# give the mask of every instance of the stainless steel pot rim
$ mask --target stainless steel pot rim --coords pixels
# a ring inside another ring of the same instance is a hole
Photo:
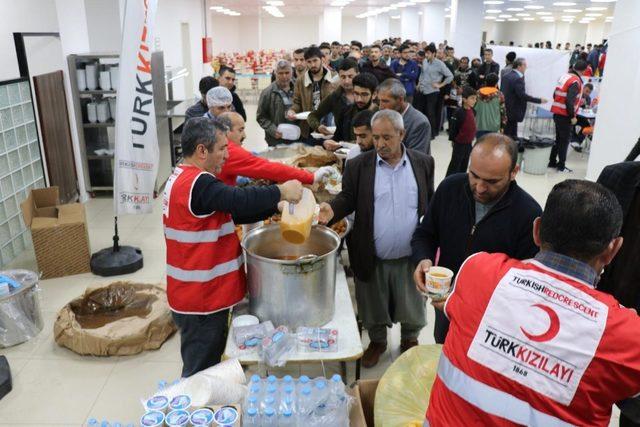
[[[248,250],[244,242],[253,235],[264,231],[262,230],[279,227],[279,224],[269,224],[250,230],[243,238],[241,242],[241,246],[244,252],[248,255],[259,260],[265,261],[278,264],[291,265],[300,265],[314,263],[322,260],[336,253],[340,243],[340,236],[335,231],[328,227],[317,224],[312,226],[312,228],[320,228],[322,232],[329,234],[335,239],[335,247],[330,251],[323,255],[319,255],[312,258],[303,256],[294,260],[281,260],[262,256]]]

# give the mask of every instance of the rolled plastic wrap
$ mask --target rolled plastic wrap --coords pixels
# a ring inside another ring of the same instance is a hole
[[[422,426],[429,400],[431,389],[437,373],[437,368],[442,346],[435,344],[413,347],[398,358],[387,370],[378,383],[374,406],[374,422],[376,427],[393,427]]]
[[[8,270],[0,272],[0,276],[5,277],[2,281],[6,289],[0,297],[0,348],[13,346],[29,340],[36,336],[43,329],[43,323],[40,304],[40,289],[38,285],[38,275],[34,272],[26,270]]]

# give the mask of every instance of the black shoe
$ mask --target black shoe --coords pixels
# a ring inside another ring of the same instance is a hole
[[[550,168],[557,168],[557,163],[553,162],[549,162],[547,167]]]

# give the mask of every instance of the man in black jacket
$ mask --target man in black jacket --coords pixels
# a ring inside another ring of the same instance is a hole
[[[477,84],[476,90],[484,86],[486,77],[487,76],[492,73],[500,75],[500,65],[493,60],[493,53],[492,49],[486,48],[483,53],[484,61],[480,66],[478,70],[476,85]]]
[[[219,71],[219,77],[220,85],[226,87],[232,94],[233,98],[233,102],[232,102],[235,112],[239,113],[243,118],[246,122],[246,113],[242,102],[240,98],[235,91],[236,73],[234,69],[226,66],[222,66]]]
[[[382,59],[381,47],[378,45],[373,45],[370,49],[369,60],[365,62],[361,65],[361,72],[367,72],[373,74],[377,79],[379,83],[380,83],[389,78],[397,78],[395,74]]]
[[[527,68],[527,64],[525,58],[517,58],[514,62],[512,71],[503,77],[501,85],[501,91],[505,98],[505,105],[507,116],[507,123],[505,127],[504,134],[510,136],[512,139],[517,140],[518,123],[523,121],[526,112],[527,102],[530,102],[539,104],[548,102],[543,98],[536,98],[527,94],[525,88],[524,74]]]
[[[471,155],[468,173],[451,175],[440,184],[419,227],[415,231],[411,244],[413,252],[412,259],[418,265],[414,272],[414,280],[419,290],[425,292],[425,274],[436,261],[436,252],[440,250],[439,265],[450,269],[456,273],[468,256],[481,251],[505,253],[511,257],[525,259],[533,257],[538,251],[533,239],[533,222],[542,212],[538,203],[514,181],[519,169],[516,163],[517,147],[513,140],[503,135],[494,133],[485,136],[474,145]],[[434,335],[436,343],[444,343],[448,328],[448,320],[440,310],[436,310]]]
[[[375,150],[367,151],[350,160],[343,176],[342,190],[331,202],[321,204],[319,218],[320,223],[335,222],[355,212],[354,228],[347,237],[350,263],[355,277],[358,314],[369,334],[370,343],[362,358],[362,365],[368,368],[376,365],[387,347],[387,327],[391,327],[393,323],[401,323],[401,350],[404,351],[418,344],[418,334],[426,322],[424,300],[412,284],[412,274],[414,266],[410,259],[411,251],[410,240],[433,193],[434,160],[431,156],[404,147],[402,140],[405,132],[402,115],[394,110],[381,110],[374,115],[371,122]]]

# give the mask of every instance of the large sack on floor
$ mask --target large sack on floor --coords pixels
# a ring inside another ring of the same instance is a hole
[[[423,425],[424,419],[430,396],[430,392],[437,373],[437,367],[442,348],[441,345],[434,344],[413,347],[400,356],[387,370],[380,380],[376,389],[374,408],[374,422],[376,427],[399,427],[414,426],[419,427]]]
[[[114,355],[132,355],[147,350],[158,349],[176,330],[168,305],[165,290],[158,286],[125,282],[116,282],[107,286],[87,289],[81,297],[75,299],[61,309],[54,324],[54,337],[57,344],[83,355],[109,356]]]

